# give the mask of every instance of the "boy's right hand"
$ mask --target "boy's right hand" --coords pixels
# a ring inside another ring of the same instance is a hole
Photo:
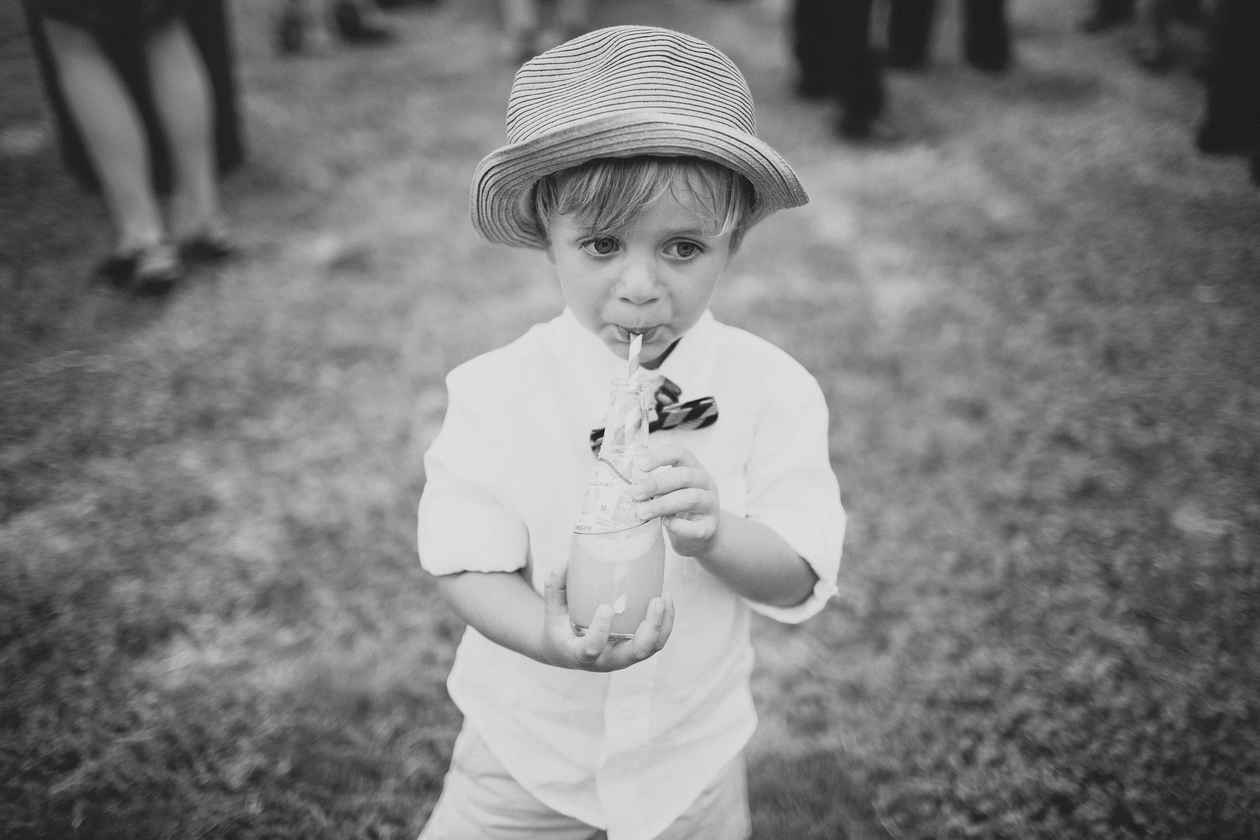
[[[566,570],[555,570],[546,579],[544,597],[545,607],[543,641],[543,661],[554,666],[601,672],[620,670],[650,657],[663,648],[671,634],[674,620],[674,606],[668,597],[652,598],[646,616],[630,641],[609,640],[613,612],[609,605],[599,606],[585,635],[577,635],[570,621],[567,604]]]

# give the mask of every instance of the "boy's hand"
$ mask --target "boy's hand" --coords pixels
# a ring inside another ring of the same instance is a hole
[[[562,667],[601,672],[620,670],[650,657],[663,648],[671,634],[674,620],[674,608],[671,600],[666,597],[652,598],[645,617],[630,641],[609,640],[613,612],[609,605],[599,605],[585,636],[578,636],[573,628],[568,613],[566,580],[568,570],[555,570],[546,579],[544,596],[545,608],[543,643],[545,647],[542,659],[549,664]]]
[[[630,487],[631,497],[639,502],[636,512],[644,519],[660,516],[676,552],[682,556],[703,558],[707,556],[716,540],[720,515],[720,507],[717,487],[709,473],[690,450],[677,445],[653,443],[646,461],[641,466],[650,473]]]

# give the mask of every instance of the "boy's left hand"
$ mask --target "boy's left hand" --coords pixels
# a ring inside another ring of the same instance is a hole
[[[660,516],[676,553],[687,557],[705,558],[715,543],[720,515],[720,507],[717,487],[710,474],[689,449],[672,444],[652,442],[650,452],[642,466],[649,474],[630,486],[630,494],[638,503],[636,511],[644,520]]]

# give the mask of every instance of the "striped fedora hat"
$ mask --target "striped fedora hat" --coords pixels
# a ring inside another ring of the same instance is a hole
[[[706,159],[725,166],[747,178],[755,192],[754,221],[774,211],[804,204],[809,200],[791,167],[776,151],[756,136],[753,100],[742,73],[725,54],[704,41],[672,30],[642,26],[618,26],[596,30],[552,48],[527,62],[517,71],[508,100],[506,118],[507,144],[483,158],[474,172],[471,189],[471,214],[474,227],[492,242],[540,248],[547,244],[532,210],[532,189],[539,178],[595,159],[640,156],[686,156]]]

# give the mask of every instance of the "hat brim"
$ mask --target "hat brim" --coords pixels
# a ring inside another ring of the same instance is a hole
[[[777,210],[804,205],[809,199],[792,168],[783,157],[758,137],[709,120],[649,111],[631,111],[574,123],[532,139],[502,147],[483,158],[474,172],[470,196],[472,223],[490,241],[511,245],[538,248],[546,247],[546,236],[536,223],[530,203],[532,186],[542,177],[599,158],[619,158],[645,156],[684,156],[701,158],[723,165],[747,178],[756,193],[753,222]]]

